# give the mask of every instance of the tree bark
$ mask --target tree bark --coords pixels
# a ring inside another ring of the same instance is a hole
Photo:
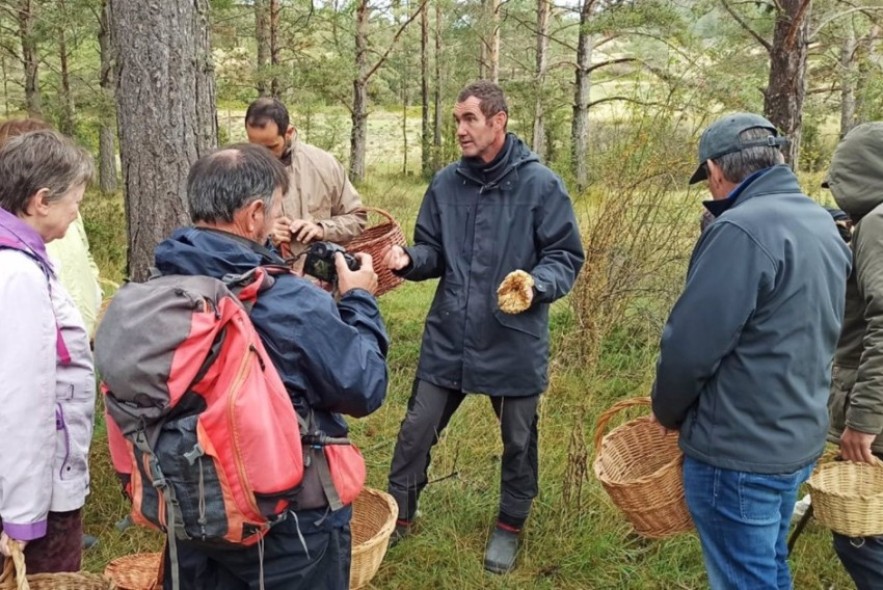
[[[65,0],[57,0],[57,6],[59,13],[59,21],[60,25],[57,30],[61,80],[61,115],[58,128],[64,135],[73,136],[75,131],[75,124],[74,117],[75,107],[71,89],[65,28],[67,24]]]
[[[104,194],[111,194],[117,191],[117,177],[115,139],[115,117],[114,86],[115,78],[113,68],[113,58],[109,22],[109,9],[107,0],[103,0],[99,22],[100,78],[101,95],[100,104],[100,116],[101,124],[99,134],[99,189]]]
[[[442,19],[441,0],[436,0],[435,7],[435,32],[434,45],[435,43],[434,62],[435,69],[434,76],[434,118],[433,147],[434,149],[432,167],[433,172],[437,171],[441,168],[442,138],[442,129],[443,125],[441,99],[442,86],[441,82],[442,46],[441,34],[442,28]]]
[[[35,0],[20,0],[18,8],[18,29],[21,45],[21,58],[24,74],[24,86],[27,112],[30,117],[42,117],[42,102],[38,79],[39,61],[36,38],[34,28],[37,18],[37,8]]]
[[[432,171],[432,141],[430,124],[429,83],[429,37],[428,4],[424,4],[420,13],[421,35],[421,171],[424,176],[429,176]]]
[[[270,19],[269,0],[254,0],[255,18],[255,36],[257,48],[257,79],[256,88],[260,96],[265,96],[268,92],[267,75],[270,58]]]
[[[128,233],[128,273],[135,281],[144,280],[153,261],[153,249],[175,228],[189,223],[189,209],[186,197],[186,181],[190,166],[195,160],[211,151],[217,145],[217,126],[208,21],[209,0],[182,2],[175,0],[110,0],[109,11],[114,52],[117,57],[117,99]]]
[[[548,59],[547,59],[549,40],[548,34],[551,11],[551,0],[537,0],[536,64],[534,81],[535,103],[532,147],[542,160],[546,160],[545,137],[544,87]]]
[[[353,82],[354,89],[352,115],[350,176],[353,180],[360,181],[365,178],[365,156],[367,132],[367,105],[368,63],[368,37],[369,11],[368,0],[358,0],[356,12],[355,55],[356,76]]]
[[[841,93],[840,126],[840,136],[841,140],[856,124],[856,115],[857,111],[856,98],[857,70],[856,66],[857,44],[854,27],[851,22],[841,45],[840,65]]]
[[[592,39],[588,29],[588,25],[592,8],[592,0],[583,0],[580,12],[580,28],[577,47],[574,102],[571,133],[572,153],[572,168],[578,192],[586,189],[588,184],[588,171],[587,167],[589,123],[588,116],[588,108],[590,92],[591,72]]]
[[[809,26],[809,12],[811,0],[779,0],[780,10],[776,17],[772,47],[770,53],[770,69],[768,85],[764,93],[764,112],[766,117],[791,140],[783,150],[786,160],[796,172],[799,167],[799,161],[802,121],[802,108],[805,96],[807,57],[807,41]]]
[[[491,9],[491,20],[492,26],[490,47],[489,48],[489,72],[490,80],[495,83],[499,83],[500,61],[501,31],[500,20],[501,0],[489,0],[489,5]]]
[[[270,81],[270,91],[272,95],[278,97],[281,89],[278,72],[280,61],[280,50],[279,27],[281,8],[279,0],[269,0],[269,42],[271,74]]]

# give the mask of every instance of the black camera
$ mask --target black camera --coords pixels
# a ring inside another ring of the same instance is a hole
[[[331,242],[319,241],[311,244],[307,250],[304,265],[304,273],[329,283],[334,283],[337,279],[337,275],[334,255],[339,252],[343,255],[348,268],[353,271],[360,270],[360,262],[340,245]]]

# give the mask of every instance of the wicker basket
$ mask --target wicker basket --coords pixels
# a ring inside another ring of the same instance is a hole
[[[398,510],[395,500],[388,493],[365,487],[353,503],[353,517],[351,522],[352,544],[352,559],[350,575],[350,589],[356,590],[367,585],[377,572],[388,547],[388,543],[395,526]]]
[[[638,534],[648,538],[662,538],[686,532],[694,527],[685,502],[682,475],[683,455],[677,444],[677,435],[662,433],[660,427],[648,416],[629,421],[605,435],[605,431],[611,418],[626,408],[650,405],[650,397],[621,400],[602,414],[597,421],[594,441],[596,456],[594,463],[595,474],[616,506],[623,512]]]
[[[388,547],[388,542],[394,528],[398,510],[396,502],[389,494],[369,488],[364,488],[353,504],[353,515],[351,523],[352,545],[352,556],[350,578],[350,589],[355,590],[368,584],[377,572]],[[112,580],[118,590],[159,590],[162,586],[162,553],[141,553],[114,559],[105,570],[105,576]],[[6,589],[0,585],[0,590]]]
[[[812,503],[814,517],[828,528],[843,535],[857,537],[883,535],[883,463],[878,459],[876,465],[847,461],[836,461],[820,465],[810,477],[808,481]]]
[[[386,222],[369,227],[359,236],[342,245],[351,253],[361,252],[370,254],[373,259],[374,269],[378,277],[378,288],[375,296],[379,296],[397,287],[403,282],[402,278],[396,275],[382,264],[383,256],[388,248],[394,245],[405,246],[406,241],[401,227],[389,212],[376,208],[364,208],[360,211],[375,212],[386,218]]]
[[[13,544],[12,558],[6,560],[0,578],[0,589],[5,590],[109,590],[113,588],[111,581],[100,575],[82,572],[72,573],[45,573],[30,575],[26,575],[25,559],[17,544]]]
[[[157,590],[162,588],[163,574],[163,561],[161,552],[154,553],[139,553],[118,558],[111,561],[105,569],[104,575],[113,581],[117,590]]]

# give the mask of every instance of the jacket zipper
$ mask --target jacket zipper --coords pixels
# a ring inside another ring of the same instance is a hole
[[[249,343],[249,353],[244,357],[235,379],[231,387],[232,394],[228,396],[229,400],[228,409],[228,427],[231,433],[233,439],[234,453],[234,458],[241,482],[243,486],[243,494],[249,506],[253,510],[255,515],[262,515],[253,496],[250,492],[251,488],[246,472],[239,453],[240,444],[238,432],[235,427],[234,414],[235,403],[237,399],[241,384],[243,383],[247,374],[252,354],[258,354],[255,346]]]

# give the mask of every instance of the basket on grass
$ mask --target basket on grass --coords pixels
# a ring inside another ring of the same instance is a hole
[[[814,517],[821,523],[835,532],[852,537],[874,536],[883,535],[883,463],[878,458],[874,464],[845,461],[836,461],[820,465],[810,477],[807,484],[810,490]]]
[[[83,572],[69,573],[46,573],[27,575],[24,556],[17,543],[11,543],[12,557],[6,559],[0,578],[0,589],[5,590],[110,590],[114,587],[109,580],[100,575]]]
[[[401,227],[391,214],[381,209],[367,207],[359,210],[366,212],[374,212],[384,217],[386,221],[368,228],[359,236],[348,242],[342,244],[348,252],[355,253],[361,252],[370,254],[373,259],[374,269],[378,277],[378,288],[375,296],[379,296],[397,287],[404,281],[382,264],[382,258],[388,248],[394,245],[405,246],[406,241]]]
[[[353,504],[353,514],[351,522],[352,552],[350,579],[350,589],[354,590],[364,587],[376,574],[388,547],[389,540],[394,528],[398,510],[396,502],[389,494],[369,488],[364,488]],[[118,590],[157,590],[162,588],[162,553],[140,553],[115,559],[105,568],[105,576],[112,580]]]
[[[389,540],[394,529],[398,511],[398,507],[394,499],[388,493],[365,487],[353,503],[353,515],[351,523],[352,547],[352,558],[350,576],[350,589],[356,590],[367,585],[377,572],[388,547]]]
[[[619,412],[630,407],[650,405],[650,398],[642,397],[620,401],[601,414],[597,422],[594,440],[595,451],[594,472],[615,505],[622,511],[637,533],[648,538],[664,538],[691,530],[694,527],[685,502],[682,475],[683,455],[677,444],[677,435],[661,433],[661,427],[648,416],[629,421],[605,435],[608,423]]]
[[[163,567],[162,552],[151,552],[129,555],[112,560],[105,569],[104,575],[114,582],[116,590],[158,590],[162,588],[163,576]]]

